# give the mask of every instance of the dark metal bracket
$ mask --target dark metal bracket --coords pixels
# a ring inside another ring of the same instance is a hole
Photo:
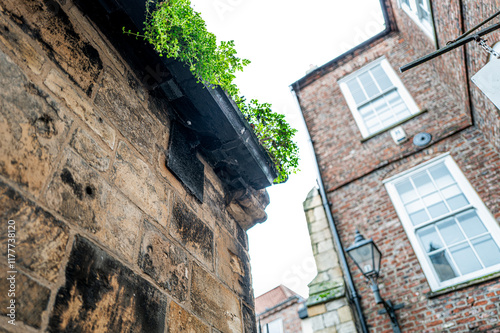
[[[442,48],[427,55],[409,63],[401,67],[400,68],[400,72],[404,72],[428,61],[446,53],[459,47],[469,42],[474,41],[479,37],[483,36],[492,32],[500,28],[500,23],[496,23],[487,28],[482,30],[475,34],[461,38]]]

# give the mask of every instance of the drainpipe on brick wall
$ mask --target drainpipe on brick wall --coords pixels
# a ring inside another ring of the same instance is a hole
[[[315,155],[311,137],[307,128],[306,122],[303,114],[300,112],[306,132],[308,137],[308,141],[313,152],[314,165],[316,166],[317,180],[323,205],[327,218],[334,240],[343,270],[350,294],[350,297],[354,302],[358,319],[363,333],[369,333],[365,318],[362,309],[360,302],[361,298],[357,292],[349,269],[344,251],[328,202],[316,155]],[[292,87],[291,91],[294,96],[300,111],[301,109],[298,97]]]
[[[468,105],[471,121],[471,126],[475,126],[475,120],[473,112],[473,106],[471,90],[470,83],[469,71],[468,58],[467,49],[467,45],[463,45],[464,64],[464,68],[466,80],[467,95],[467,99]],[[463,1],[459,0],[460,12],[460,24],[462,32],[463,33],[466,31],[464,10]]]

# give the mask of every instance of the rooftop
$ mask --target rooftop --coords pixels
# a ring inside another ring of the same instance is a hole
[[[257,315],[261,314],[265,312],[289,301],[289,300],[296,299],[302,300],[302,297],[290,289],[283,285],[279,285],[279,286],[271,290],[256,298],[255,303],[255,312]]]

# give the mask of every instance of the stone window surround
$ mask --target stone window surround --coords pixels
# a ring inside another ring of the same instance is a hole
[[[495,265],[476,271],[441,282],[438,279],[417,237],[416,232],[422,225],[414,226],[410,220],[408,215],[394,185],[400,180],[405,177],[419,172],[443,161],[466,197],[477,214],[490,234],[497,244],[500,244],[500,228],[495,220],[476,192],[449,153],[446,153],[407,170],[383,181],[387,191],[397,213],[423,270],[432,292],[437,292],[475,280],[479,280],[500,270],[500,264]],[[429,223],[423,223],[424,226],[433,224],[457,213],[453,212],[433,220]]]
[[[370,138],[388,130],[396,124],[402,123],[410,119],[423,112],[417,105],[384,55],[350,74],[338,80],[338,83],[342,93],[344,96],[363,138],[362,141],[365,141]],[[384,71],[406,105],[411,114],[411,115],[406,118],[389,125],[373,133],[368,132],[368,130],[360,113],[359,113],[357,105],[346,83],[348,80],[358,76],[373,68],[379,64]]]
[[[418,5],[418,0],[398,0],[398,4],[401,9],[405,11],[407,14],[419,27],[432,41],[436,42],[435,31],[433,21],[432,7],[431,6],[430,0],[422,0],[424,5],[427,7],[427,12],[430,18],[430,22],[428,23],[421,19],[422,14],[420,12],[424,10]]]

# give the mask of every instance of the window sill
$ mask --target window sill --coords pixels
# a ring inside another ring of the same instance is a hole
[[[470,286],[478,284],[495,279],[499,278],[500,276],[500,272],[496,272],[481,277],[470,280],[466,282],[460,283],[453,286],[447,287],[440,290],[432,291],[428,293],[425,294],[428,299],[431,299],[445,294],[469,287]]]
[[[390,130],[410,120],[415,118],[420,115],[426,113],[427,111],[428,110],[424,109],[404,119],[385,128],[366,137],[361,139],[360,142],[363,143],[373,138]]]

